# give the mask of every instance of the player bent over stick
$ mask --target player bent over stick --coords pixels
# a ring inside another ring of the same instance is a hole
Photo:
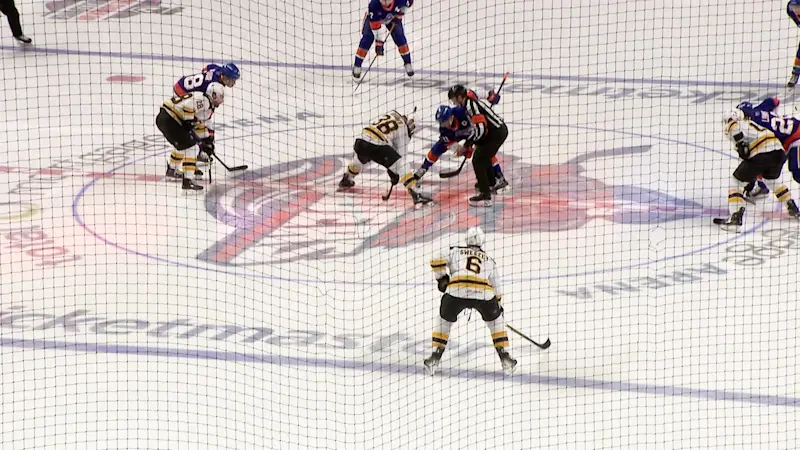
[[[800,211],[792,198],[782,171],[786,158],[783,146],[773,132],[762,127],[747,119],[743,111],[739,109],[735,109],[723,115],[724,133],[733,143],[738,154],[742,161],[734,172],[731,181],[733,186],[729,189],[728,202],[731,215],[729,219],[715,218],[713,222],[727,231],[741,232],[745,210],[744,197],[743,192],[748,184],[754,181],[760,176],[779,202],[783,204],[788,215],[794,218],[800,217]]]
[[[408,170],[405,160],[406,149],[416,128],[414,120],[407,117],[393,110],[362,130],[361,134],[355,141],[354,147],[355,155],[352,161],[348,166],[339,184],[339,189],[346,189],[355,186],[355,178],[369,162],[373,161],[387,169],[393,188],[398,182],[402,182],[411,196],[415,205],[425,205],[433,200],[416,190],[416,182],[413,173]],[[384,196],[384,200],[388,200],[391,190]]]
[[[466,89],[463,85],[454,85],[448,92],[448,98],[455,106],[464,107],[473,127],[462,148],[455,153],[464,154],[471,151],[474,144],[473,167],[478,184],[478,195],[469,198],[469,205],[474,206],[493,206],[491,188],[497,181],[492,161],[508,136],[508,128],[500,116],[487,104],[480,99],[474,91]],[[488,101],[493,105],[499,102],[499,94],[490,91]]]
[[[436,111],[435,118],[439,125],[439,138],[427,155],[421,166],[415,173],[415,178],[419,181],[449,148],[455,147],[456,153],[470,159],[473,149],[466,149],[457,143],[470,137],[473,128],[464,108],[441,105]],[[497,156],[492,157],[492,165],[495,176],[495,183],[491,188],[492,192],[497,193],[509,185],[502,172]],[[476,182],[476,189],[479,187]]]
[[[227,63],[221,66],[214,64],[209,64],[204,67],[200,73],[184,76],[177,81],[173,87],[174,94],[178,97],[185,95],[191,92],[198,92],[203,93],[207,91],[208,87],[211,83],[219,83],[229,88],[234,87],[241,74],[239,68],[233,63]],[[204,152],[200,152],[197,157],[198,163],[209,163],[209,157]],[[209,130],[211,143],[215,140],[213,130]]]
[[[164,102],[156,119],[156,125],[165,137],[175,148],[169,157],[166,176],[175,179],[182,179],[182,189],[187,190],[203,190],[202,186],[197,185],[192,181],[192,176],[202,177],[203,173],[197,169],[197,150],[192,150],[193,156],[188,156],[190,150],[199,143],[200,151],[204,152],[210,156],[214,155],[213,135],[206,124],[216,108],[224,102],[224,86],[219,83],[210,83],[205,93],[193,92],[180,96],[173,97]]]
[[[489,329],[493,342],[505,372],[510,375],[516,370],[517,361],[508,354],[509,342],[503,315],[504,311],[500,303],[502,294],[499,282],[499,272],[495,262],[482,249],[486,236],[480,227],[473,227],[467,231],[465,247],[451,247],[448,255],[442,258],[434,259],[430,263],[437,281],[439,290],[444,293],[441,300],[438,321],[432,336],[433,354],[424,360],[425,369],[431,375],[435,374],[449,339],[450,329],[460,313],[466,308],[478,310]]]

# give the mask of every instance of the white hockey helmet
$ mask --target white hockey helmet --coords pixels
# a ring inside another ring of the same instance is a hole
[[[467,230],[466,238],[466,242],[467,246],[474,246],[481,247],[485,242],[485,234],[481,227],[472,227]]]
[[[743,111],[737,108],[724,112],[723,119],[723,127],[724,133],[727,137],[729,134],[730,126],[732,123],[741,121],[745,119],[745,115]]]
[[[209,99],[214,107],[220,106],[224,101],[224,88],[222,84],[217,82],[211,82],[207,88],[205,94]]]

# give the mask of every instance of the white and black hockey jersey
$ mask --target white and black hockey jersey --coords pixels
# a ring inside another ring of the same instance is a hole
[[[724,132],[729,138],[735,146],[740,145],[744,145],[747,154],[745,159],[750,159],[757,155],[777,151],[784,152],[784,148],[780,141],[773,132],[747,119],[731,121],[725,125]],[[744,155],[739,151],[740,157]]]
[[[433,259],[430,263],[436,279],[449,275],[450,279],[446,292],[454,297],[465,299],[482,300],[491,300],[496,297],[501,299],[500,275],[495,261],[491,258],[479,247],[458,247],[451,247],[449,252],[445,257]]]
[[[405,157],[407,147],[411,139],[411,134],[406,121],[402,115],[396,111],[392,111],[387,114],[382,116],[371,124],[363,128],[362,132],[359,138],[365,141],[379,146],[388,145],[392,147],[401,157]]]
[[[183,95],[170,98],[163,103],[162,107],[170,116],[181,124],[188,123],[192,124],[195,132],[199,138],[203,139],[210,135],[207,124],[213,114],[214,109],[208,97],[201,92],[194,91]]]

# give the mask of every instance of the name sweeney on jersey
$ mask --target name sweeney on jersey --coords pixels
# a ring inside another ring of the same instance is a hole
[[[487,260],[489,258],[488,257],[485,253],[481,251],[477,251],[469,249],[460,249],[459,252],[460,255],[468,257],[475,257],[481,260],[482,262]]]

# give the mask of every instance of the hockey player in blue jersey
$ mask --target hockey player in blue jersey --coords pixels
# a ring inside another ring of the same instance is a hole
[[[361,77],[363,62],[373,42],[375,42],[375,53],[379,56],[384,55],[384,45],[388,29],[396,45],[404,63],[404,68],[408,76],[413,76],[414,72],[411,62],[411,56],[403,25],[403,18],[408,9],[412,7],[414,0],[370,0],[367,13],[364,18],[362,28],[362,34],[352,70],[352,75],[357,79]]]
[[[459,141],[465,140],[470,136],[472,129],[472,124],[464,107],[458,106],[454,107],[442,105],[436,110],[435,119],[439,125],[440,138],[428,153],[422,165],[415,173],[415,178],[419,181],[446,151],[456,145],[455,153],[460,156],[471,157],[473,148],[457,145]],[[504,177],[501,167],[496,156],[491,159],[495,175],[495,183],[491,189],[496,192],[508,186],[508,182]]]
[[[800,45],[798,45],[798,50],[797,50],[793,65],[790,78],[787,84],[787,87],[794,88],[800,78]],[[797,26],[800,27],[800,0],[789,0],[787,7],[787,13]]]
[[[800,154],[798,150],[800,146],[800,119],[789,116],[782,116],[774,112],[781,103],[777,97],[766,99],[755,106],[749,102],[743,102],[736,106],[749,119],[756,125],[772,131],[788,154],[788,167],[795,181],[800,184]],[[749,196],[753,197],[767,193],[765,184],[759,182],[759,191],[754,190],[752,184],[747,186],[752,189]]]
[[[175,95],[182,96],[194,91],[201,92],[206,92],[210,84],[214,82],[218,82],[229,88],[233,87],[240,76],[240,70],[234,63],[228,63],[222,66],[214,64],[210,64],[204,67],[201,73],[181,77],[176,83],[173,88]]]

